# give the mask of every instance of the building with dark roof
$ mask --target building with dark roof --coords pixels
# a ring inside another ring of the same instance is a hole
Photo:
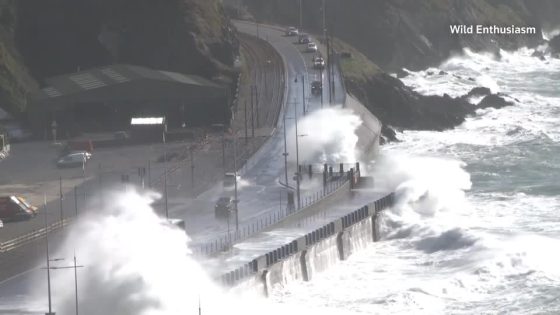
[[[46,79],[46,85],[32,97],[31,121],[36,131],[48,130],[54,120],[61,136],[72,135],[85,131],[111,131],[128,129],[131,117],[152,116],[156,115],[165,117],[169,128],[179,127],[184,124],[188,126],[197,126],[228,122],[231,114],[229,107],[230,103],[228,89],[199,76],[156,70],[145,67],[119,64],[96,68],[80,72],[57,76]]]

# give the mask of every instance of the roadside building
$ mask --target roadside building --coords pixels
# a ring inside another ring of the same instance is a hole
[[[174,72],[162,71],[139,66],[117,64],[64,75],[57,76],[46,79],[46,86],[36,93],[32,99],[30,120],[35,132],[50,134],[54,125],[60,138],[74,136],[84,132],[99,132],[129,130],[132,117],[165,117],[166,125],[171,129],[183,126],[200,126],[228,122],[231,114],[229,107],[230,101],[227,88],[195,75],[188,75]]]

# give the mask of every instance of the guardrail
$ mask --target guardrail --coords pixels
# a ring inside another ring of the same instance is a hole
[[[323,189],[314,192],[300,198],[301,206],[299,209],[292,209],[288,206],[280,211],[271,212],[266,215],[258,217],[247,223],[237,231],[232,231],[224,234],[214,239],[196,247],[192,250],[199,255],[211,255],[231,249],[234,244],[244,240],[255,234],[292,217],[300,214],[310,207],[337,191],[348,183],[351,190],[358,183],[360,176],[360,163],[351,164],[347,163],[340,163],[338,171],[334,170],[326,164],[319,165],[323,170],[322,174],[324,181]],[[308,176],[312,177],[312,165],[308,165]],[[301,167],[300,172],[302,176],[306,167]],[[348,171],[344,172],[344,169],[353,166]],[[314,216],[310,218],[318,219]]]
[[[4,253],[15,249],[21,246],[29,243],[38,239],[43,238],[46,234],[68,225],[71,220],[69,219],[64,219],[48,226],[44,228],[40,229],[34,231],[13,239],[0,243],[0,253]]]
[[[232,231],[196,247],[193,250],[195,254],[208,256],[229,250],[237,243],[247,239],[251,236],[256,234],[288,219],[300,214],[313,205],[336,192],[350,182],[349,171],[345,176],[337,177],[335,180],[328,183],[325,188],[301,199],[302,207],[298,210],[291,210],[287,207],[280,211],[272,212],[266,215],[258,217],[243,225],[237,232]]]

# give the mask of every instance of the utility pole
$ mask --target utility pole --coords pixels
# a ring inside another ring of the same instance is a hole
[[[51,285],[50,276],[50,257],[49,252],[48,223],[47,214],[46,193],[44,196],[44,210],[45,216],[44,214],[46,248],[46,260],[47,278],[48,300],[48,311],[49,312],[44,315],[56,315],[52,311]]]
[[[60,212],[60,219],[61,229],[63,226],[64,221],[63,206],[63,199],[62,182],[62,178],[60,175],[59,180],[59,194]]]
[[[285,184],[288,185],[288,163],[287,156],[288,158],[287,145],[287,135],[286,116],[286,111],[284,111],[283,118],[283,126],[284,146],[284,150],[283,157],[284,155],[285,173]]]
[[[74,251],[73,263],[74,261],[73,270],[74,268],[75,284],[75,303],[76,315],[80,314],[79,313],[78,300],[78,281],[77,270],[78,266],[77,265],[77,261],[75,252]]]
[[[233,142],[234,148],[233,147],[234,155],[234,179],[235,177],[234,186],[234,193],[235,203],[234,201],[236,220],[236,235],[238,235],[239,229],[239,224],[238,203],[238,194],[237,173],[237,142],[237,138],[236,133],[234,128],[234,138]]]
[[[303,8],[302,4],[303,0],[299,0],[299,30],[302,31],[303,29]]]
[[[259,115],[259,95],[258,90],[256,84],[255,86],[255,94],[256,112],[256,122],[257,128],[260,128]]]
[[[74,193],[75,205],[75,209],[76,219],[78,215],[78,202],[77,198],[78,196],[77,190],[77,186],[74,187]]]
[[[321,108],[323,108],[323,102],[324,104],[323,98],[323,94],[324,90],[323,85],[323,69],[320,68],[319,71],[320,75],[321,89]]]
[[[165,135],[166,131],[166,126],[165,124],[164,129],[164,130],[162,134],[163,140],[164,161],[164,192],[165,212],[167,220],[169,218],[168,211],[168,201],[167,180],[167,164],[166,143],[166,139]]]
[[[306,109],[305,94],[305,76],[306,75],[302,74],[302,97],[303,115],[307,114],[306,113]]]
[[[333,44],[334,42],[332,35],[332,26],[328,33],[329,34],[330,32],[330,38],[331,46],[330,44],[331,53],[331,57],[332,61],[331,68],[330,68],[332,73],[331,74],[332,83],[330,91],[332,90],[333,100],[336,96],[335,91],[335,62],[337,62],[337,57],[336,57]]]
[[[249,143],[248,142],[248,129],[247,112],[247,101],[245,101],[244,114],[245,135],[245,144]]]
[[[330,69],[329,71],[332,61],[332,59],[330,53],[330,41],[328,37],[326,37],[327,51],[327,75],[329,90],[329,104],[332,105],[332,101],[331,84],[331,74]]]
[[[226,172],[226,165],[225,148],[226,144],[225,143],[225,125],[222,125],[222,165],[224,175]]]
[[[254,86],[252,84],[251,87],[251,122],[252,134],[252,138],[256,137],[255,136],[254,116],[254,94],[253,90]]]
[[[296,178],[297,188],[296,186],[297,194],[297,198],[298,210],[299,210],[301,206],[300,199],[300,184],[299,163],[299,154],[298,137],[299,139],[298,130],[298,125],[297,106],[297,102],[294,102],[295,110],[295,123],[296,143]]]
[[[326,40],[327,36],[326,17],[326,4],[325,0],[322,0],[322,14],[323,12],[322,19],[323,37],[324,40]]]
[[[72,266],[54,267],[52,267],[48,266],[47,269],[59,270],[60,269],[74,269],[74,274],[75,298],[75,314],[78,315],[79,313],[78,292],[78,282],[77,269],[81,268],[85,267],[81,265],[77,265],[77,260],[75,252],[74,251],[73,264]],[[45,315],[53,315],[56,313],[52,313],[50,312]],[[64,259],[55,259],[51,261],[59,261]]]
[[[191,169],[191,188],[193,196],[194,196],[194,187],[195,189],[194,180],[194,173],[195,169],[194,160],[194,147],[192,144],[190,147],[190,151]]]

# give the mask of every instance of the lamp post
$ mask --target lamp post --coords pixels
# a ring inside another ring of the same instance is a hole
[[[168,208],[168,201],[167,180],[167,164],[166,143],[166,137],[165,135],[167,127],[166,123],[164,123],[164,126],[162,134],[163,145],[164,157],[164,194],[165,202],[164,200],[165,206],[165,211],[166,219],[169,219]]]
[[[234,139],[233,143],[234,149],[233,147],[234,159],[234,179],[235,177],[234,184],[234,201],[235,213],[236,219],[235,217],[236,229],[236,234],[238,234],[239,230],[239,225],[238,204],[238,193],[237,172],[237,140],[236,131],[237,130],[233,129]]]
[[[299,28],[301,32],[303,29],[303,10],[302,1],[304,0],[299,0]]]
[[[295,127],[296,141],[296,181],[297,185],[296,189],[298,210],[300,209],[300,204],[301,206],[300,199],[300,184],[299,163],[299,152],[298,137],[299,139],[298,132],[298,125],[297,106],[297,102],[294,102]]]
[[[285,173],[285,184],[288,185],[288,155],[289,155],[287,151],[287,134],[286,117],[286,113],[284,110],[283,121],[283,129],[284,143],[284,150],[283,157],[284,155]]]
[[[51,261],[49,253],[49,246],[48,229],[47,210],[46,197],[46,193],[44,196],[44,212],[45,236],[46,244],[45,242],[46,248],[46,259],[47,279],[48,301],[48,313],[45,314],[47,315],[56,315],[52,311],[51,285],[50,276],[50,263]]]

